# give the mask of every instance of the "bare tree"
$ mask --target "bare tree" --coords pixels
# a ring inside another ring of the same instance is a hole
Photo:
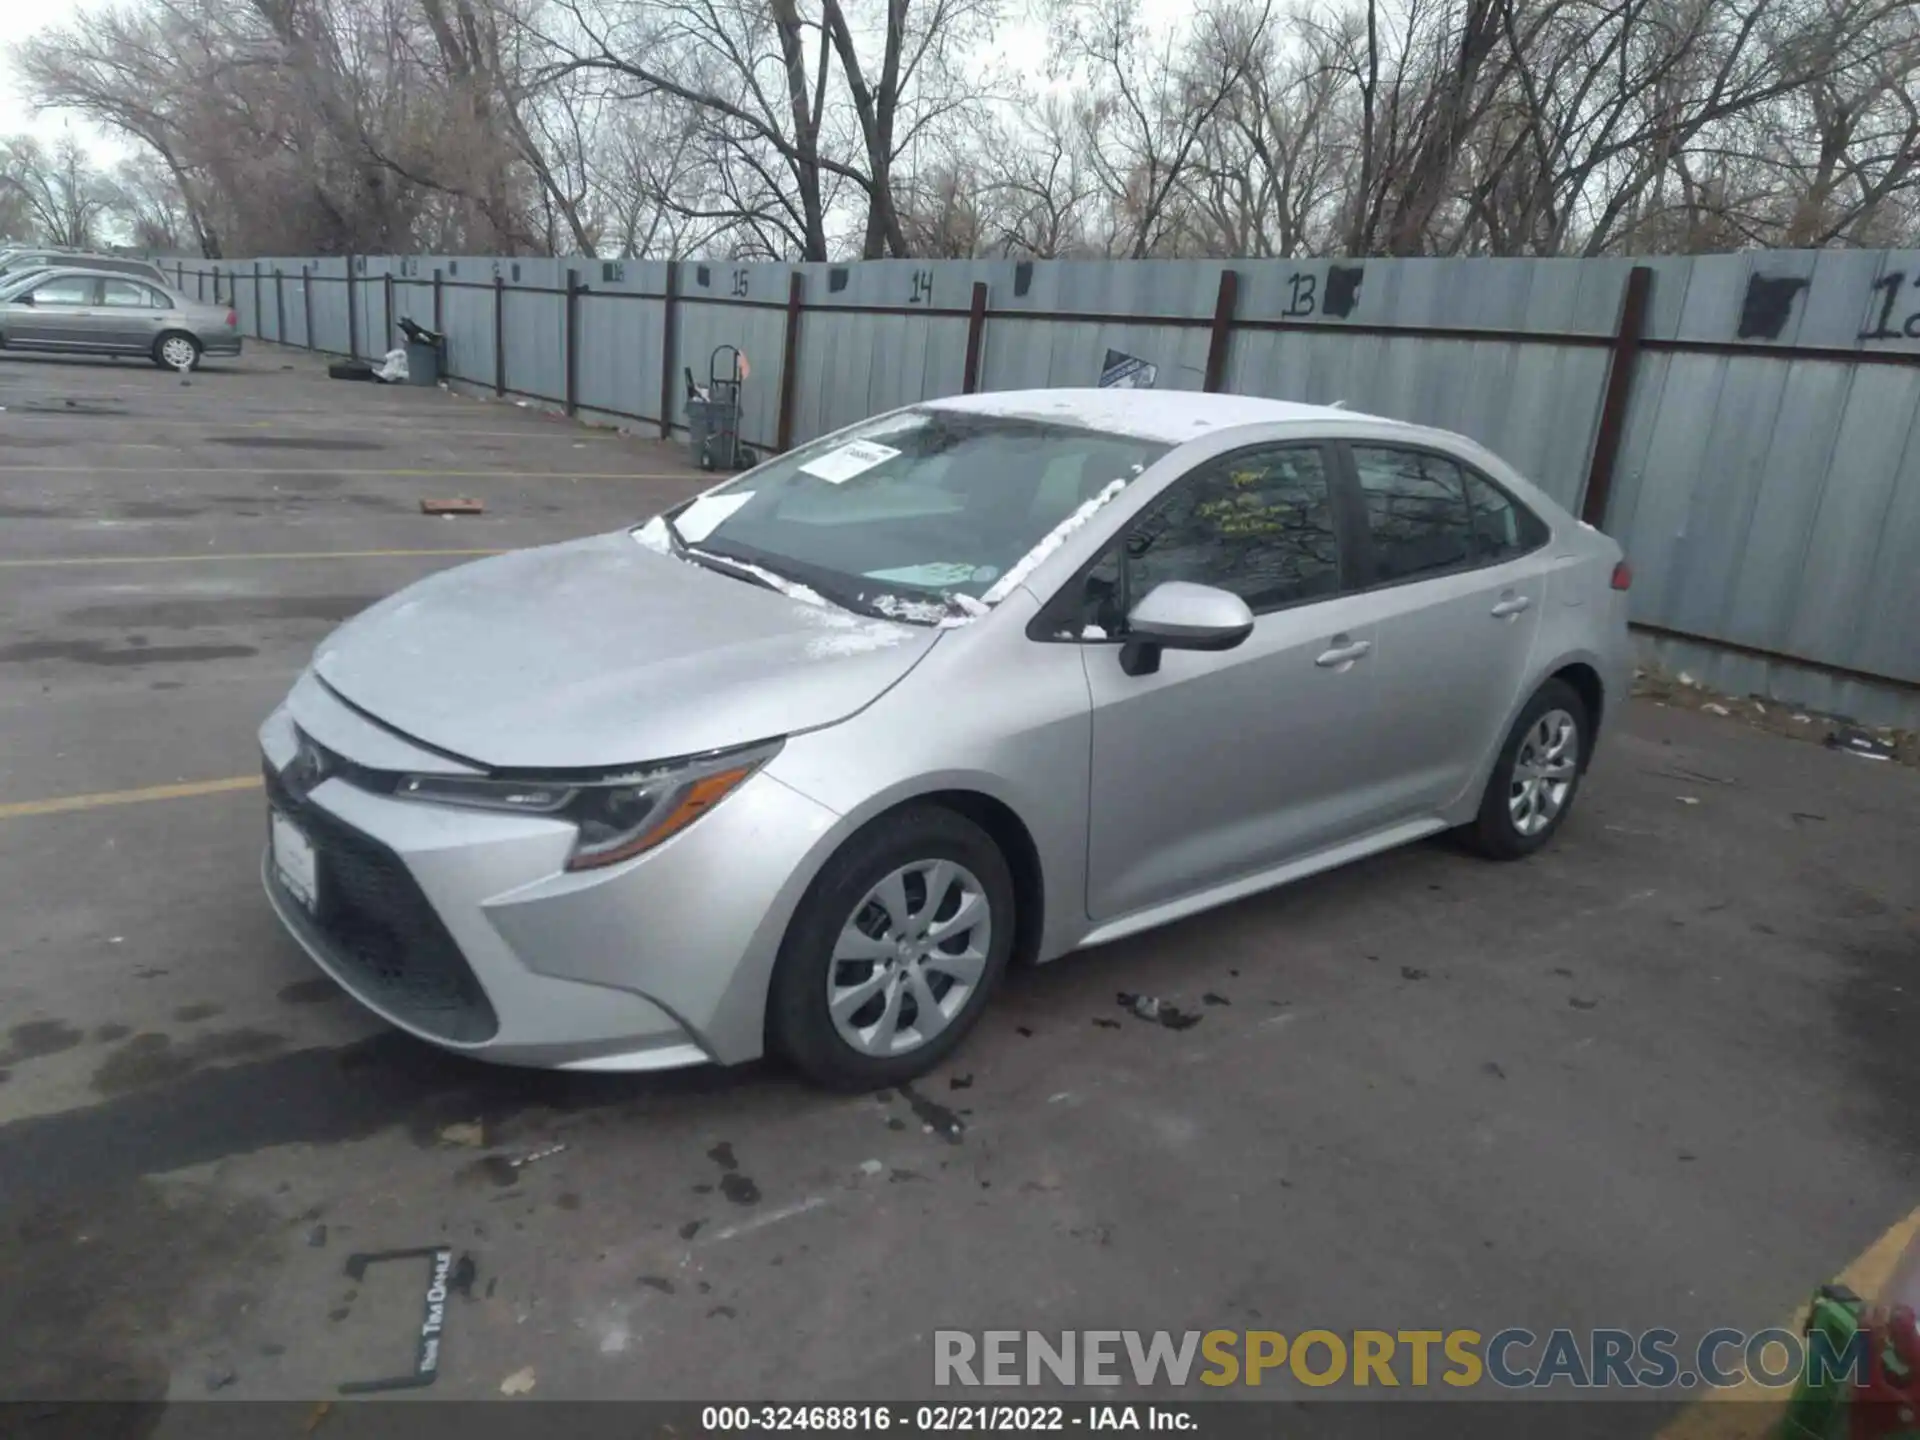
[[[1171,37],[1155,44],[1140,12],[1139,0],[1073,0],[1060,11],[1058,42],[1086,88],[1077,116],[1088,167],[1107,204],[1111,252],[1137,259],[1165,249],[1184,228],[1187,186],[1204,140],[1236,98],[1267,47],[1271,0],[1249,9],[1216,8],[1199,11],[1184,45]]]
[[[54,246],[81,250],[92,249],[100,237],[100,222],[111,212],[118,198],[111,182],[95,167],[84,149],[69,132],[48,147],[28,135],[0,142],[0,189],[13,197],[40,240]]]
[[[126,0],[123,9],[90,9],[19,47],[19,68],[38,102],[72,107],[138,142],[154,159],[117,214],[141,236],[196,244],[208,255],[423,249],[825,258],[836,255],[1592,254],[1770,245],[1897,245],[1920,240],[1920,12],[1909,0],[1214,0],[1176,23],[1155,23],[1138,0],[1049,0],[1045,80],[1001,72],[988,50],[1000,0]],[[52,189],[0,182],[0,225],[68,234],[99,231],[106,200],[57,214]]]

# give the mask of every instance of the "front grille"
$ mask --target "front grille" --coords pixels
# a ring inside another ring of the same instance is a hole
[[[264,780],[270,805],[298,825],[314,846],[317,859],[319,900],[317,913],[311,913],[273,878],[294,925],[341,970],[344,978],[372,1004],[437,1037],[462,1044],[490,1039],[498,1030],[498,1017],[467,961],[403,862],[391,850],[290,790],[269,766]]]

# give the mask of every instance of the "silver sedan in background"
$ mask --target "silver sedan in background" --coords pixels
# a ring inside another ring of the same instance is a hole
[[[1528,855],[1566,822],[1603,724],[1627,694],[1626,569],[1615,542],[1576,521],[1498,458],[1459,436],[1329,408],[1229,396],[1129,391],[1036,391],[953,397],[882,415],[766,463],[632,530],[493,558],[437,574],[379,603],[332,634],[261,732],[270,812],[263,881],[278,916],[322,968],[371,1009],[422,1038],[483,1059],[581,1069],[647,1069],[779,1053],[826,1085],[868,1088],[921,1075],[962,1042],[1010,961],[1050,961],[1446,829],[1498,859]]]
[[[200,303],[162,285],[127,275],[74,267],[56,267],[35,271],[10,285],[0,279],[0,348],[9,353],[56,353],[145,356],[164,368],[194,369],[205,355],[237,357],[243,348],[237,313],[231,306]]]

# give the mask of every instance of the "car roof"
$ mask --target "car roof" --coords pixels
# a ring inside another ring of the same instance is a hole
[[[41,280],[70,275],[77,275],[93,278],[132,281],[172,292],[170,287],[146,275],[123,269],[107,269],[81,264],[52,264],[43,266],[29,267],[0,277],[0,281],[32,275]]]
[[[1250,396],[1198,392],[1131,389],[1065,388],[990,392],[925,401],[926,407],[966,413],[1036,419],[1178,444],[1224,429],[1279,423],[1322,423],[1359,420],[1396,424],[1393,420],[1329,405],[1315,405]]]

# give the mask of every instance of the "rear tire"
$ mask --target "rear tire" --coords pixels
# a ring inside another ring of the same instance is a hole
[[[153,362],[160,368],[178,370],[184,360],[188,370],[198,370],[201,361],[202,347],[196,338],[183,332],[168,332],[157,338],[152,353]]]
[[[831,1089],[862,1090],[901,1083],[926,1073],[954,1051],[978,1019],[1007,964],[1015,934],[1014,889],[1006,861],[988,834],[966,818],[937,805],[913,805],[883,817],[852,837],[828,862],[804,896],[783,940],[768,998],[767,1027],[770,1042],[812,1081]]]
[[[1527,857],[1547,844],[1564,822],[1576,799],[1591,738],[1591,723],[1580,695],[1562,680],[1550,679],[1539,688],[1517,717],[1493,766],[1476,820],[1461,831],[1462,838],[1479,853],[1491,859],[1510,860]]]

